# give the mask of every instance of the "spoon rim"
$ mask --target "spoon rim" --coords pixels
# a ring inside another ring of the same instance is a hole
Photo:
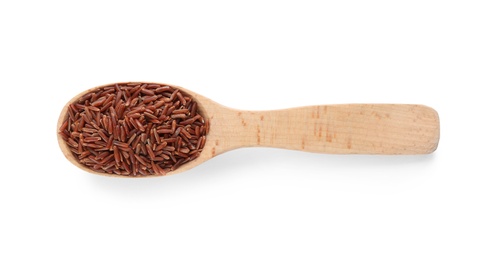
[[[110,173],[97,172],[82,164],[79,161],[72,152],[66,142],[59,133],[59,130],[61,126],[68,117],[68,106],[73,103],[84,95],[88,93],[108,86],[112,86],[118,84],[157,84],[165,86],[169,86],[182,92],[191,97],[197,104],[199,113],[202,115],[205,120],[210,120],[208,112],[202,101],[206,98],[196,93],[179,86],[171,84],[163,83],[140,81],[129,81],[125,82],[116,82],[93,87],[83,91],[76,95],[67,102],[62,109],[58,118],[56,133],[59,147],[67,160],[83,171],[102,176],[110,177],[133,178],[145,178],[169,176],[189,170],[213,157],[206,158],[204,151],[206,150],[206,142],[198,157],[181,165],[176,169],[172,171],[169,171],[162,175],[122,175]],[[212,130],[212,126],[210,124],[206,138],[207,140]]]

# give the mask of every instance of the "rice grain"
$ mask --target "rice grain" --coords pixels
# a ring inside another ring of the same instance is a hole
[[[67,144],[74,155],[82,165],[98,172],[120,175],[132,176],[163,175],[185,163],[198,157],[204,146],[206,139],[205,135],[209,132],[209,121],[204,119],[195,101],[186,93],[167,85],[136,83],[119,83],[92,90],[68,106],[66,118],[59,129],[59,134]]]

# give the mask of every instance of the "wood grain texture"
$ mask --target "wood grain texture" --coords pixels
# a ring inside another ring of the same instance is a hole
[[[198,158],[181,166],[167,175],[183,172],[196,166],[224,152],[243,147],[271,147],[319,153],[340,154],[384,154],[388,155],[405,154],[428,154],[436,150],[439,140],[439,118],[437,112],[432,108],[421,105],[395,104],[356,104],[311,106],[269,111],[243,111],[222,106],[208,98],[177,86],[172,86],[190,95],[198,104],[201,112],[210,122],[210,128],[205,147]],[[79,163],[60,136],[58,134],[58,142],[63,153],[68,160],[81,169],[92,173],[115,177],[120,175],[98,173],[87,168]],[[79,94],[69,101],[62,111],[58,121],[57,130],[67,116],[67,106],[91,90],[91,89]]]
[[[217,115],[211,117],[211,123],[214,129],[219,132],[221,146],[216,148],[216,153],[225,152],[231,149],[254,146],[261,147],[272,147],[299,150],[309,152],[337,154],[425,154],[433,152],[437,147],[439,136],[439,121],[437,113],[432,109],[425,106],[415,105],[361,104],[352,104],[350,105],[330,105],[295,108],[273,111],[240,111],[234,110],[222,111]]]

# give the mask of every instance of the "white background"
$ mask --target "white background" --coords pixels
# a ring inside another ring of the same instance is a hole
[[[490,259],[490,181],[489,152],[490,138],[488,94],[490,83],[490,6],[488,1],[351,1],[97,1],[0,1],[1,166],[0,199],[0,259],[397,259]],[[69,163],[60,152],[56,138],[56,122],[62,107],[73,96],[87,88],[120,81],[152,81],[179,85],[228,106],[243,109],[273,109],[309,105],[343,103],[416,103],[429,105],[439,112],[441,123],[440,146],[434,154],[423,156],[348,156],[313,154],[282,150],[249,148],[223,154],[187,172],[169,177],[144,179],[125,179],[101,177],[83,172]]]

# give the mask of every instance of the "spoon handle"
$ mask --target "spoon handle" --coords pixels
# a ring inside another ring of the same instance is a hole
[[[220,126],[223,130],[224,142],[219,152],[236,148],[251,146],[271,147],[289,149],[320,153],[341,154],[423,154],[432,153],[437,147],[439,139],[439,120],[437,112],[432,108],[421,105],[389,104],[348,104],[344,105],[327,105],[303,107],[270,111],[248,111],[230,110],[225,120],[215,120],[218,126],[226,121],[226,125]],[[212,129],[216,129],[216,125],[212,123]]]

